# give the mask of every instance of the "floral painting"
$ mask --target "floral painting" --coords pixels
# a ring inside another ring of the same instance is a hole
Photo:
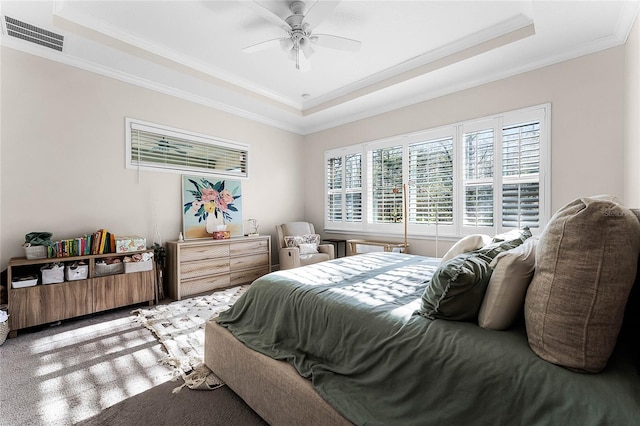
[[[243,236],[241,185],[240,181],[224,179],[220,180],[213,180],[207,177],[189,176],[183,176],[182,185],[183,213],[183,234],[186,239],[203,238],[211,238],[214,231],[226,229],[233,236]]]

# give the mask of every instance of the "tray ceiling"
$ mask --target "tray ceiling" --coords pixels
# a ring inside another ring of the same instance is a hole
[[[0,8],[3,18],[2,45],[17,49],[195,101],[301,134],[310,133],[498,79],[625,43],[638,10],[637,1],[356,1],[343,0],[319,23],[314,25],[314,33],[330,34],[362,41],[362,48],[356,52],[345,52],[317,46],[311,60],[311,71],[300,72],[284,51],[277,47],[252,53],[243,52],[243,48],[266,40],[284,37],[285,31],[262,17],[255,8],[262,6],[284,19],[289,15],[289,1],[219,1],[57,1],[51,2],[1,1]],[[62,52],[8,34],[7,17],[65,37]],[[314,1],[309,0],[306,7],[314,7]]]

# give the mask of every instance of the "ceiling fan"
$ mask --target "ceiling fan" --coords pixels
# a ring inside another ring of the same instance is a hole
[[[335,1],[323,1],[317,0],[307,9],[306,2],[297,0],[290,3],[289,8],[291,15],[283,19],[256,1],[248,2],[257,13],[268,21],[280,27],[286,32],[286,36],[261,42],[247,47],[242,50],[247,53],[252,53],[276,46],[280,46],[296,64],[296,68],[302,71],[307,71],[311,68],[309,59],[314,52],[313,45],[339,50],[355,52],[362,46],[360,41],[334,35],[324,34],[312,34],[312,30],[332,12],[339,2]]]

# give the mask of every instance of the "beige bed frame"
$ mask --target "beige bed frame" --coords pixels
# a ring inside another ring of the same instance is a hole
[[[205,324],[205,364],[219,377],[257,413],[271,425],[327,426],[332,425],[353,425],[341,415],[317,394],[310,381],[299,375],[293,366],[284,361],[278,361],[248,348],[238,340],[225,328],[220,326],[212,319]]]

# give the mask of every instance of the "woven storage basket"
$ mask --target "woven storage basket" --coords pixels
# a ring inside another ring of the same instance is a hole
[[[148,271],[153,269],[153,264],[151,259],[147,261],[131,262],[124,262],[124,269],[125,273],[131,273],[135,272]]]
[[[124,272],[124,263],[120,262],[120,263],[107,264],[101,263],[96,263],[94,273],[95,276],[103,276],[116,274],[120,274]]]
[[[47,246],[41,246],[43,245],[39,246],[32,246],[24,247],[25,251],[25,254],[26,258],[30,260],[35,259],[47,258]]]
[[[2,345],[6,339],[9,333],[9,330],[8,321],[3,321],[5,322],[0,322],[0,345]]]

